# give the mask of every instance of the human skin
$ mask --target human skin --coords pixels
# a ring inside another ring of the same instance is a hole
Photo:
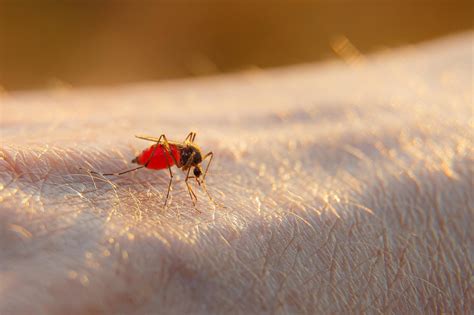
[[[472,300],[473,210],[472,97],[472,34],[466,34],[439,42],[356,60],[346,59],[350,64],[337,62],[222,77],[126,87],[24,93],[1,96],[0,207],[0,314],[188,314],[212,314],[417,313],[472,313]],[[206,183],[218,206],[212,204],[197,185],[198,203],[194,209],[184,184],[181,170],[173,169],[176,175],[168,207],[162,207],[169,176],[166,171],[141,170],[118,177],[106,178],[89,173],[83,168],[111,172],[133,167],[130,160],[151,143],[133,138],[134,134],[166,135],[173,140],[183,140],[189,131],[197,131],[196,141],[205,153],[212,150],[215,155]]]

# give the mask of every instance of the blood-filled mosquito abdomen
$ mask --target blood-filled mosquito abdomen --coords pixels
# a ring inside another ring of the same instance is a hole
[[[146,149],[132,161],[140,165],[145,165],[149,161],[146,167],[150,169],[154,169],[158,170],[168,168],[168,166],[173,166],[175,163],[173,159],[168,152],[161,144],[156,147],[158,145],[153,145]],[[179,163],[180,159],[180,152],[178,148],[174,145],[170,145],[170,149],[172,154],[177,162]],[[149,159],[152,155],[151,160]]]

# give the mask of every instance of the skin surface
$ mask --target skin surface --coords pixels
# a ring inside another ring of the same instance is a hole
[[[400,313],[471,313],[472,309],[473,216],[472,87],[472,33],[370,57],[340,53],[345,61],[204,79],[104,89],[64,90],[1,95],[0,206],[0,314],[156,314],[229,314]],[[133,134],[167,135],[170,140],[181,141],[192,129],[198,133],[196,140],[204,152],[213,151],[216,155],[207,178],[208,189],[220,206],[213,205],[198,186],[197,212],[188,196],[181,171],[173,168],[176,178],[168,208],[161,208],[169,177],[168,171],[142,170],[119,177],[104,178],[86,173],[81,167],[112,173],[135,166],[128,162],[151,143],[133,138]]]

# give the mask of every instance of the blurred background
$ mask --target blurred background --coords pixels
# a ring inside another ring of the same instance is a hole
[[[259,1],[99,1],[0,0],[0,89],[8,91],[46,88],[113,85],[125,83],[208,75],[250,69],[276,67],[324,60],[337,57],[341,44],[348,43],[363,53],[368,53],[428,40],[448,34],[472,29],[473,0],[371,0]]]

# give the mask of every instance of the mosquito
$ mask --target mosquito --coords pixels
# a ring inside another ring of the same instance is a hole
[[[200,187],[202,187],[210,200],[215,203],[208,191],[205,182],[206,176],[213,158],[213,152],[209,152],[203,156],[200,147],[194,143],[196,135],[196,132],[190,132],[183,142],[169,141],[164,133],[159,137],[137,135],[134,137],[144,140],[150,141],[155,143],[141,152],[138,156],[134,158],[131,162],[141,165],[131,169],[116,173],[102,173],[90,171],[93,174],[105,176],[118,176],[144,168],[155,170],[159,170],[168,169],[170,177],[166,197],[164,203],[164,207],[166,206],[170,193],[172,182],[174,176],[171,167],[175,166],[183,171],[186,175],[185,182],[190,196],[194,206],[196,207],[197,197],[188,181],[191,179],[195,179]],[[202,162],[209,158],[209,160],[203,173]],[[193,172],[190,176],[191,169]]]

